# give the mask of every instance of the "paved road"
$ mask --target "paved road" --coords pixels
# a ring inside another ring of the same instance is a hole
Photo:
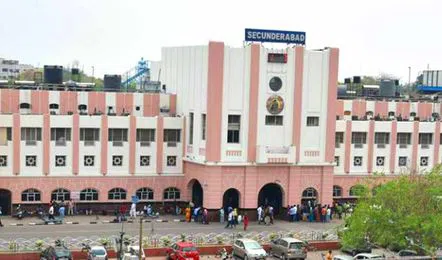
[[[44,225],[28,225],[32,222],[38,223],[39,220],[30,218],[19,221],[11,219],[2,219],[5,226],[1,228],[0,239],[33,238],[55,238],[68,236],[75,237],[83,236],[87,237],[92,236],[104,236],[117,235],[121,231],[122,225],[113,223],[101,223],[111,218],[100,217],[97,224],[90,224],[90,221],[96,221],[95,217],[81,216],[74,219],[67,218],[66,221],[78,221],[80,224]],[[155,221],[148,223],[143,223],[143,233],[148,234],[180,234],[184,233],[188,234],[205,233],[237,232],[242,230],[242,226],[235,229],[225,229],[223,224],[217,223],[212,223],[209,225],[203,225],[196,223],[173,222],[173,218],[169,217],[169,222],[163,222],[159,223]],[[274,232],[283,231],[319,231],[331,229],[339,224],[339,222],[327,223],[308,223],[304,222],[296,223],[291,223],[281,220],[270,226],[258,225],[253,221],[249,227],[248,231],[270,231]],[[124,231],[129,235],[135,235],[139,234],[139,223],[123,223]],[[22,223],[24,226],[11,226],[11,222],[18,223]]]

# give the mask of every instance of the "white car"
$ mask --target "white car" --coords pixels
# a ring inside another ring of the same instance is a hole
[[[92,246],[88,254],[88,260],[108,260],[108,257],[106,249],[102,246]]]
[[[360,253],[362,254],[358,254],[355,256],[354,257],[346,255],[338,255],[333,257],[333,260],[365,260],[372,259],[381,260],[386,258],[384,257],[379,255],[366,253]]]
[[[140,260],[139,255],[139,246],[130,246],[127,248],[127,252],[124,253],[124,255],[123,260]],[[142,251],[141,260],[145,260],[146,259],[145,254],[143,249]]]
[[[234,242],[233,246],[232,251],[234,258],[238,257],[245,260],[251,260],[266,259],[267,255],[267,253],[261,246],[257,241],[249,239],[238,239]]]

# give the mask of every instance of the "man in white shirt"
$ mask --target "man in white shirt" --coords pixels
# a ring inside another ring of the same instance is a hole
[[[134,203],[132,203],[130,211],[130,217],[132,218],[136,218],[136,204]]]
[[[49,215],[49,219],[55,220],[54,219],[54,207],[52,204],[49,209],[49,213],[48,211]]]
[[[258,224],[261,224],[263,211],[262,206],[259,206],[257,210],[258,218]]]

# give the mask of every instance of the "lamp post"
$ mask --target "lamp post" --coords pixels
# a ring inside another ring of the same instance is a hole
[[[120,233],[120,242],[119,240],[120,245],[118,257],[119,260],[123,260],[123,239],[125,232],[123,230],[124,222],[122,222],[122,227]]]
[[[411,82],[411,66],[409,66],[408,68],[409,70],[408,81],[408,85],[410,88]]]

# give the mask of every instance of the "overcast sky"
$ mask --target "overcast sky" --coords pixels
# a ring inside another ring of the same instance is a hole
[[[305,31],[307,48],[312,49],[328,46],[340,48],[340,58],[339,79],[354,75],[377,75],[381,73],[393,74],[408,82],[408,67],[412,66],[412,81],[429,63],[430,69],[442,69],[442,1],[418,0],[370,0],[366,1],[352,0],[347,1],[331,0],[322,1],[234,0],[213,1],[207,0],[186,1],[182,0],[142,0],[138,1],[90,0],[0,0],[0,57],[19,60],[24,63],[41,66],[45,64],[71,64],[73,60],[79,60],[86,73],[91,74],[91,66],[95,66],[95,75],[112,74],[121,74],[134,66],[141,57],[159,61],[161,46],[201,45],[211,40],[223,41],[232,46],[241,46],[244,36],[244,27],[254,28]],[[276,44],[267,44],[268,47],[282,47]]]

